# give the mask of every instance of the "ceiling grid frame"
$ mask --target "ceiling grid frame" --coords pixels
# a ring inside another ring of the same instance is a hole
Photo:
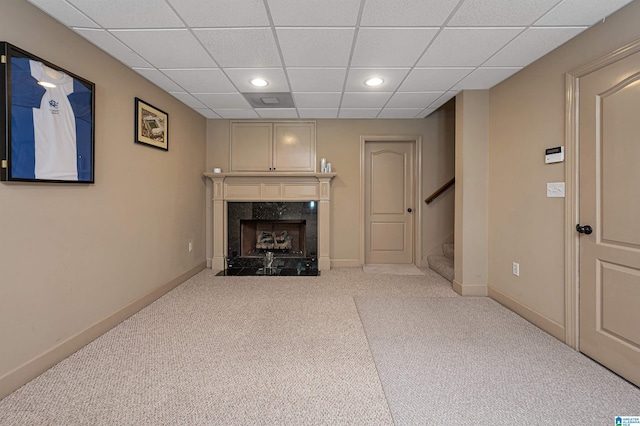
[[[282,118],[424,118],[462,90],[487,90],[624,6],[633,0],[444,0],[404,0],[400,3],[381,0],[330,0],[303,5],[297,0],[137,0],[135,4],[125,0],[26,0],[204,116],[211,119]],[[294,100],[294,108],[253,108],[239,99],[243,92],[269,93],[285,87]],[[331,40],[337,47],[350,37],[348,56],[322,57],[291,38],[303,34],[318,43]],[[259,67],[241,58],[250,58],[251,36],[276,47],[266,62],[279,66]],[[215,43],[215,33],[208,33],[214,40],[205,41],[203,30],[221,30],[227,39],[217,48],[229,58],[238,57],[243,62],[222,63],[208,43]],[[464,53],[474,43],[465,43],[463,30],[486,37],[485,51]],[[181,52],[173,62],[166,52],[154,51],[153,35],[164,35],[168,52]],[[264,88],[250,87],[244,79],[254,76],[269,75],[273,84]],[[382,87],[372,88],[356,86],[369,72],[384,80]],[[195,85],[185,74],[207,75],[213,85]],[[430,29],[435,32],[429,40],[425,31],[416,40],[417,46],[410,45],[411,36]],[[308,62],[306,67],[286,62],[294,56]],[[177,33],[194,48],[186,49],[177,43]],[[376,40],[383,41],[388,50],[386,54],[374,51],[379,45]],[[356,55],[367,57],[366,67],[355,62]],[[296,95],[305,100],[304,108],[297,105]],[[267,36],[251,30],[270,29]],[[319,108],[309,107],[318,98]],[[289,43],[279,37],[288,33]],[[446,51],[457,52],[457,56],[447,56]],[[509,28],[521,30],[513,33],[504,32]],[[336,78],[343,79],[337,91]],[[376,60],[384,66],[369,65]],[[379,100],[373,108],[371,97]],[[331,83],[326,88],[319,82]]]

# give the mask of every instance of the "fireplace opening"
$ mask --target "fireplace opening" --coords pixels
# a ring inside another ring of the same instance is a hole
[[[260,257],[264,256],[266,252],[272,252],[277,255],[282,256],[306,257],[306,220],[240,220],[240,255],[244,257],[258,256]]]
[[[226,275],[302,275],[315,276],[319,275],[317,254],[318,238],[317,201],[309,202],[227,202],[227,241],[226,268],[221,274]]]

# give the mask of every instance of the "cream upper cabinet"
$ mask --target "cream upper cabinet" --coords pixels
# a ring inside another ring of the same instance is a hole
[[[278,171],[282,172],[293,171],[298,172],[315,171],[315,122],[231,122],[230,157],[231,171],[238,172],[261,171]]]
[[[230,163],[231,171],[268,171],[272,169],[273,135],[272,123],[254,122],[231,122],[231,128],[230,147],[231,159]]]

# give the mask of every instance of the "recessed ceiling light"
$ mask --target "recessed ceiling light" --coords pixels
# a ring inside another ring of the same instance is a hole
[[[256,78],[252,80],[251,79],[251,84],[257,87],[263,87],[268,85],[268,82],[265,80],[261,78]]]
[[[370,87],[375,87],[381,85],[384,81],[383,79],[376,77],[372,78],[371,78],[365,81],[365,85],[369,86]]]

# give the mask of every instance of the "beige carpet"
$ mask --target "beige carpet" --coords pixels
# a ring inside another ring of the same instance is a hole
[[[450,289],[452,284],[429,269],[422,275],[367,275],[360,268],[327,270],[319,277],[217,277],[207,269],[7,397],[0,401],[0,425],[106,425],[417,425],[612,424],[616,415],[637,415],[640,404],[639,390],[487,298],[462,298]]]
[[[363,266],[363,270],[366,274],[377,275],[424,275],[424,272],[418,268],[413,264],[367,264]]]
[[[575,351],[491,299],[482,297],[456,298],[383,298],[357,297],[356,302],[395,424],[401,425],[614,425],[615,416],[636,416],[640,411],[640,390],[588,358]]]
[[[448,282],[434,273],[427,279],[423,276],[370,276],[356,268],[328,270],[319,277],[217,277],[209,270],[204,271],[12,394],[0,401],[0,425],[306,425],[389,425],[393,423],[387,403],[353,298],[357,296],[396,297],[442,296],[457,297]]]

